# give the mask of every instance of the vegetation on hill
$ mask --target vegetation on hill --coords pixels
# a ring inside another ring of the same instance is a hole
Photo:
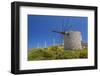
[[[47,48],[33,48],[28,50],[28,61],[37,60],[51,60],[64,59],[73,59],[86,58],[88,57],[88,53],[87,48],[84,48],[76,50],[63,50],[65,49],[61,46],[51,46]]]

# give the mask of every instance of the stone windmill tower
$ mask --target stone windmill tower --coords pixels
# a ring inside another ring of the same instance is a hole
[[[66,30],[62,31],[53,31],[51,32],[55,32],[63,35],[64,43],[64,49],[81,49],[82,47],[81,43],[82,39],[82,36],[80,31],[71,31]],[[70,28],[66,26],[68,29]],[[63,29],[65,28],[63,27],[62,27]]]

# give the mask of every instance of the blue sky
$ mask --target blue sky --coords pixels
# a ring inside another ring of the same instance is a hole
[[[70,16],[58,16],[42,15],[28,15],[28,48],[36,48],[38,44],[40,47],[44,47],[46,41],[48,47],[49,46],[53,45],[53,40],[55,40],[55,43],[58,44],[62,41],[61,40],[62,35],[59,34],[51,31],[55,30],[58,31],[64,31],[62,30],[67,31],[71,31],[69,30],[74,31],[79,31],[81,32],[83,41],[87,42],[88,38],[86,37],[88,37],[87,33],[88,29],[87,26],[88,28],[88,18],[86,17]]]

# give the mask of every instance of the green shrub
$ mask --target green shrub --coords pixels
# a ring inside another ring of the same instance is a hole
[[[79,56],[79,58],[87,58],[88,56],[88,54],[87,49],[83,49],[85,50],[81,50]]]
[[[28,60],[49,60],[62,59],[72,59],[83,58],[87,58],[88,53],[87,48],[84,48],[80,50],[81,49],[75,50],[64,50],[64,48],[56,46],[51,46],[47,48],[37,48],[29,49],[28,54]]]
[[[39,60],[43,59],[43,56],[42,49],[36,49],[29,51],[28,56],[28,60]]]

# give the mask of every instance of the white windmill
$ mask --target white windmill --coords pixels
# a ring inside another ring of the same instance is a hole
[[[72,26],[68,25],[68,22],[66,26],[64,23],[65,23],[64,18],[63,20],[62,27],[60,31],[51,31],[54,32],[59,33],[59,34],[61,38],[62,39],[64,40],[64,49],[81,49],[82,48],[81,43],[82,35],[81,37],[81,32],[80,31],[76,31],[68,30],[73,26],[71,25]],[[67,21],[68,21],[68,20],[67,19]],[[61,41],[62,41],[62,40],[61,40]]]

